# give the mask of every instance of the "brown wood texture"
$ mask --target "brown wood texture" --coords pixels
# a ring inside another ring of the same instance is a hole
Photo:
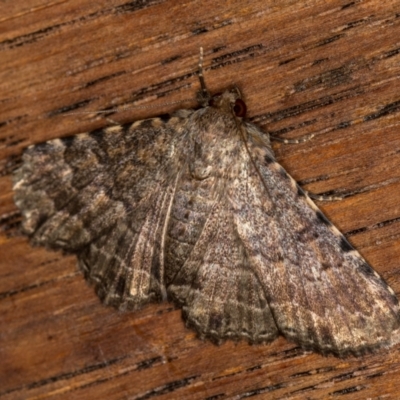
[[[77,269],[75,257],[32,247],[18,232],[19,214],[13,202],[10,174],[19,164],[22,151],[27,145],[110,125],[97,111],[127,105],[136,107],[110,115],[113,120],[127,122],[197,105],[194,98],[199,85],[196,74],[200,45],[205,49],[206,80],[211,92],[219,92],[234,82],[245,94],[250,119],[276,135],[293,138],[315,132],[314,139],[299,145],[273,144],[279,161],[306,189],[316,193],[345,195],[343,200],[318,205],[400,296],[400,1],[368,0],[298,1],[292,0],[217,1],[115,0],[88,1],[10,0],[0,3],[0,399],[244,399],[400,399],[400,346],[367,357],[340,359],[304,352],[282,338],[267,346],[228,342],[220,346],[198,340],[194,332],[185,328],[180,311],[168,303],[149,305],[141,311],[123,314],[102,305]],[[185,104],[172,103],[189,98]],[[70,114],[85,111],[91,114]]]

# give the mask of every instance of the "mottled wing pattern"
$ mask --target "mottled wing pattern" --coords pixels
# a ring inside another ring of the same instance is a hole
[[[194,327],[200,336],[209,338],[216,342],[228,339],[247,339],[253,342],[271,341],[277,336],[278,331],[267,303],[264,291],[258,279],[252,270],[244,247],[237,233],[229,198],[229,188],[233,188],[234,179],[250,162],[243,143],[238,136],[236,122],[230,114],[222,114],[217,108],[207,107],[194,113],[188,122],[187,128],[191,138],[187,142],[192,144],[186,168],[183,172],[177,189],[168,226],[166,241],[165,270],[168,295],[183,307],[183,314],[188,326]]]
[[[28,148],[23,157],[23,165],[14,176],[15,203],[23,212],[23,229],[32,239],[34,243],[77,253],[80,265],[89,281],[93,282],[99,295],[105,301],[121,308],[136,308],[154,298],[165,298],[162,265],[164,226],[174,194],[174,187],[186,160],[176,157],[177,153],[184,157],[183,144],[184,124],[191,111],[181,110],[174,115],[141,121],[129,125],[112,127],[63,139],[58,139]]]
[[[244,247],[239,239],[233,218],[233,214],[228,202],[222,199],[215,202],[210,213],[200,236],[182,267],[174,277],[168,288],[168,293],[174,300],[183,305],[183,315],[189,327],[194,327],[201,337],[207,337],[218,343],[226,339],[246,339],[252,342],[267,342],[276,338],[278,331],[266,300],[265,293],[257,277],[253,271]]]
[[[399,339],[400,316],[398,301],[393,291],[386,283],[366,262],[339,231],[330,223],[307,195],[275,160],[272,152],[267,146],[260,146],[262,132],[250,124],[245,124],[248,135],[247,147],[255,166],[245,179],[238,179],[232,192],[235,223],[253,270],[261,283],[278,329],[285,337],[296,342],[306,349],[315,349],[323,353],[332,353],[343,356],[349,353],[360,354],[366,351],[396,343]]]

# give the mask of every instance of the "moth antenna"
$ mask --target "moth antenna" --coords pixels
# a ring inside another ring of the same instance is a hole
[[[207,106],[208,102],[211,97],[209,92],[207,89],[203,73],[203,49],[204,48],[200,47],[200,51],[198,67],[198,75],[201,87],[201,89],[198,94],[198,99],[199,103],[203,106]]]

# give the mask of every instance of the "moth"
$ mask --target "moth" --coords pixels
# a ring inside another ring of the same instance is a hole
[[[81,270],[104,302],[123,310],[135,310],[152,301],[170,300],[181,306],[187,326],[196,330],[199,336],[219,343],[227,339],[245,339],[252,343],[271,342],[280,334],[304,349],[338,356],[359,355],[398,343],[400,318],[398,301],[394,292],[322,213],[308,195],[276,161],[268,134],[245,119],[246,107],[238,88],[234,87],[214,96],[210,95],[203,80],[202,51],[199,66],[200,91],[198,96],[201,109],[181,109],[171,114],[123,125],[117,125],[31,146],[24,152],[22,165],[14,174],[15,203],[23,215],[22,228],[34,244],[75,253]]]

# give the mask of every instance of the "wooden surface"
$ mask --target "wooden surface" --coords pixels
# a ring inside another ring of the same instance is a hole
[[[282,338],[269,345],[257,346],[228,342],[218,347],[197,339],[194,332],[185,328],[179,311],[170,304],[153,304],[138,312],[123,314],[102,305],[76,268],[75,257],[31,247],[26,239],[18,234],[19,214],[12,200],[11,171],[18,166],[23,148],[32,144],[109,125],[99,114],[68,114],[72,111],[94,111],[126,105],[146,105],[110,115],[113,120],[124,122],[150,117],[179,108],[196,106],[195,95],[199,85],[195,75],[200,45],[205,49],[206,82],[212,92],[218,92],[235,82],[245,94],[249,117],[269,132],[286,137],[298,137],[314,132],[315,139],[300,145],[273,144],[279,161],[306,189],[318,194],[345,194],[345,200],[318,205],[400,296],[400,2],[375,0],[294,1],[252,0],[243,1],[87,0],[56,1],[44,0],[7,0],[0,7],[0,399],[209,399],[396,399],[400,398],[400,346],[368,357],[343,359],[306,354]],[[170,103],[183,99],[191,100],[182,106]]]

